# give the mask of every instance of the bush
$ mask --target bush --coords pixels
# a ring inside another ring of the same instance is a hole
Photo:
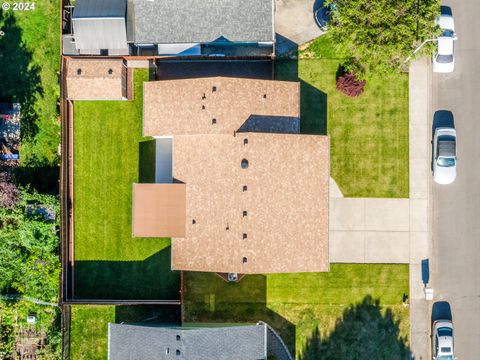
[[[346,95],[352,97],[356,97],[362,94],[367,81],[357,79],[356,75],[352,72],[345,72],[337,77],[336,88],[337,90],[342,92]]]

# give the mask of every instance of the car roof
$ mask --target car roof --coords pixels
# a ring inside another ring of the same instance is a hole
[[[454,42],[453,38],[449,37],[441,36],[439,37],[438,38],[438,53],[441,55],[451,55],[453,54]]]
[[[439,17],[438,22],[438,24],[440,28],[446,30],[450,30],[454,31],[454,20],[452,16],[451,15],[443,14]]]

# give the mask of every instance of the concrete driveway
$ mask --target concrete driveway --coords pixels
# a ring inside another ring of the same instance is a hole
[[[277,35],[276,44],[276,51],[277,55],[282,55],[296,49],[301,45],[318,37],[323,33],[317,25],[314,19],[314,10],[315,0],[275,0],[275,30]]]

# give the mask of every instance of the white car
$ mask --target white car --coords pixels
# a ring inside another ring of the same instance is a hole
[[[454,21],[452,15],[446,14],[441,14],[437,21],[438,26],[442,29],[442,33],[437,39],[437,52],[433,56],[433,71],[439,73],[448,73],[454,71],[454,41],[457,40],[454,27]]]
[[[433,142],[432,160],[433,178],[436,183],[441,184],[450,184],[456,179],[456,166],[457,162],[456,151],[456,132],[454,128],[444,127],[440,127],[435,130]]]
[[[453,328],[451,320],[438,320],[433,323],[432,330],[432,352],[433,360],[454,360],[454,345]]]

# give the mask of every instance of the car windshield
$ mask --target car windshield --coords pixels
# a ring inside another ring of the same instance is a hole
[[[454,36],[454,32],[451,30],[444,30],[442,35],[448,37],[452,37]]]
[[[451,167],[455,165],[455,158],[449,157],[439,157],[437,161],[438,166],[445,167]],[[439,333],[439,336],[447,336],[445,335],[440,335],[440,331]]]
[[[442,327],[438,329],[438,336],[441,337],[452,336],[452,329],[447,327]]]
[[[439,63],[449,63],[453,62],[453,55],[439,55],[441,54],[437,55],[436,61]]]
[[[454,360],[454,359],[453,355],[442,355],[440,356],[439,356],[435,359],[438,360]]]

